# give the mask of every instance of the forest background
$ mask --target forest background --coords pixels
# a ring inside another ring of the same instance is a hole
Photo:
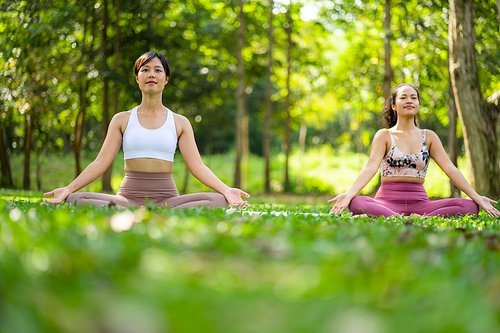
[[[172,69],[170,81],[164,92],[164,105],[190,119],[201,152],[224,181],[252,192],[333,193],[345,190],[342,180],[351,182],[366,160],[372,137],[381,126],[381,109],[392,85],[409,81],[420,87],[422,98],[418,119],[420,127],[433,129],[440,137],[454,162],[463,161],[462,169],[479,193],[500,198],[500,180],[498,153],[498,99],[500,88],[499,1],[421,0],[256,1],[228,0],[164,1],[156,0],[12,1],[2,0],[0,7],[0,154],[2,187],[44,190],[67,184],[65,177],[49,178],[59,164],[70,181],[99,150],[112,114],[133,108],[142,98],[133,74],[134,61],[144,52],[155,50],[166,55]],[[113,191],[121,181],[120,167],[124,161],[116,159],[113,174],[111,168],[93,190]],[[456,189],[435,181],[430,196],[458,195]],[[180,189],[186,192],[191,181],[187,172],[177,182]],[[376,180],[365,191],[372,191]]]

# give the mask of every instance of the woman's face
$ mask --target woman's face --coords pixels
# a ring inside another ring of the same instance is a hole
[[[418,110],[419,106],[419,101],[417,91],[413,87],[409,86],[403,86],[397,90],[395,100],[395,104],[392,105],[393,109],[397,111],[398,117],[407,115],[413,117],[415,116]]]
[[[145,93],[155,93],[162,92],[164,88],[168,81],[165,71],[160,60],[156,57],[147,63],[142,66],[139,70],[136,79],[140,89]]]

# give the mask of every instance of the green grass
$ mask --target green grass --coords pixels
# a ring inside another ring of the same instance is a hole
[[[244,211],[227,212],[223,210],[172,210],[155,208],[127,210],[85,208],[78,211],[65,205],[54,207],[40,206],[38,197],[25,193],[10,192],[11,200],[0,200],[0,332],[341,332],[500,332],[500,222],[483,214],[459,218],[403,218],[377,219],[327,216],[314,197],[304,206],[299,196],[256,198],[273,205],[256,204],[251,209],[265,211],[287,211],[287,216],[261,215],[250,216]]]
[[[86,208],[79,210],[64,206],[40,206],[42,192],[68,184],[75,175],[72,155],[41,157],[41,191],[0,190],[0,332],[246,332],[500,332],[500,222],[482,213],[478,217],[450,218],[407,218],[373,219],[365,217],[328,216],[328,198],[348,189],[367,160],[367,156],[354,154],[339,156],[327,148],[320,147],[304,155],[296,151],[291,158],[292,183],[299,195],[281,195],[284,155],[273,158],[273,195],[262,195],[264,163],[262,159],[251,155],[246,190],[253,195],[249,200],[254,211],[288,213],[284,215],[250,215],[247,211],[173,210],[155,208],[126,210]],[[203,159],[225,183],[232,184],[234,155],[215,155]],[[425,186],[430,196],[443,197],[449,194],[448,180],[436,166],[431,164]],[[115,161],[112,184],[116,192],[123,177],[123,158],[121,154]],[[180,191],[184,186],[185,164],[177,155],[174,176]],[[15,183],[21,184],[22,158],[13,156]],[[207,191],[203,184],[189,176],[187,192]],[[96,181],[83,190],[101,191],[100,181]],[[84,156],[85,166],[94,156]],[[363,192],[369,192],[376,179]]]

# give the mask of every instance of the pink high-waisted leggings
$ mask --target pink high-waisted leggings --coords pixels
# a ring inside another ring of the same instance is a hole
[[[477,215],[479,211],[479,207],[474,201],[461,198],[454,198],[431,201],[428,197],[423,184],[413,182],[397,181],[387,181],[382,183],[380,188],[374,198],[363,196],[354,197],[347,209],[355,215],[365,214],[377,217],[383,216],[386,217],[401,214],[409,215],[413,213],[421,215],[438,215],[446,217],[460,215],[465,215],[469,213]]]
[[[114,205],[122,207],[126,207],[135,206],[137,207],[144,206],[147,202],[172,208],[176,207],[183,208],[212,207],[227,207],[228,203],[222,194],[214,192],[210,192],[190,194],[179,196],[176,186],[171,173],[161,173],[139,172],[126,171],[125,176],[119,189],[116,195],[88,192],[78,192],[70,194],[65,201],[69,204],[76,204],[77,207],[86,206],[110,206]]]

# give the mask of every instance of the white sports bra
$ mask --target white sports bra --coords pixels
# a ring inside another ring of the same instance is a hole
[[[123,135],[123,143],[124,159],[147,158],[153,158],[173,162],[177,143],[177,134],[173,115],[172,111],[167,108],[167,118],[165,122],[160,128],[154,129],[145,129],[139,122],[137,112],[137,106],[131,112],[128,123]]]

